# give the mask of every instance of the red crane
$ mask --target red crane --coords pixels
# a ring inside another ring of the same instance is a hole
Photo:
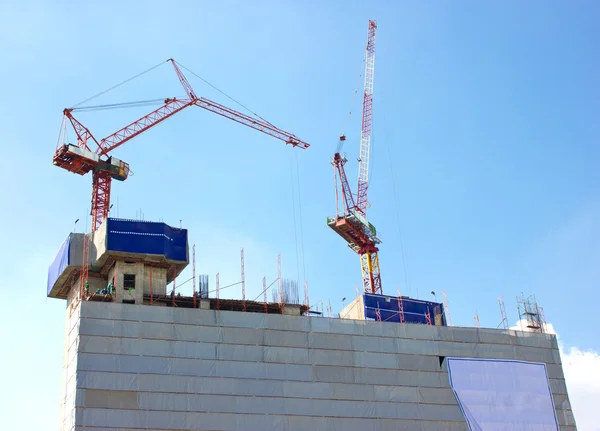
[[[355,199],[350,189],[344,168],[347,159],[340,152],[345,139],[344,134],[340,138],[340,142],[332,160],[334,171],[336,191],[336,216],[327,219],[327,224],[347,242],[349,247],[359,254],[360,260],[364,292],[382,294],[377,245],[381,242],[377,236],[375,227],[367,221],[366,212],[368,205],[367,195],[368,190],[370,145],[371,137],[374,69],[375,51],[376,21],[370,20],[368,24],[368,33],[365,60],[365,70],[361,136],[357,193]],[[339,209],[338,176],[343,199],[343,209]]]
[[[361,268],[364,291],[368,293],[382,293],[378,256],[378,249],[377,245],[381,242],[373,225],[367,221],[363,214],[359,209],[347,179],[344,167],[347,161],[346,157],[338,151],[334,155],[331,162],[334,168],[334,173],[336,189],[336,216],[327,218],[327,225],[344,239],[350,248],[360,256]],[[343,203],[341,209],[339,203],[339,191],[341,191]],[[345,136],[341,136],[339,148],[345,140]]]
[[[96,231],[109,214],[111,183],[113,179],[124,181],[129,176],[129,164],[108,155],[111,151],[163,121],[186,108],[195,105],[281,140],[290,145],[304,149],[308,148],[309,144],[261,119],[244,114],[202,97],[197,97],[185,76],[174,59],[169,59],[187,95],[185,99],[171,98],[164,99],[164,105],[102,139],[97,140],[86,126],[80,123],[73,115],[77,108],[65,108],[63,121],[68,120],[77,134],[77,145],[59,143],[53,158],[54,165],[80,175],[92,172],[92,201],[91,205],[92,231]]]

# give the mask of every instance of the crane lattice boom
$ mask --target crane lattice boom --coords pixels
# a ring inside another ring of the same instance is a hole
[[[365,216],[368,203],[367,197],[369,177],[369,165],[371,138],[373,95],[374,67],[375,57],[375,51],[376,21],[370,19],[368,27],[368,36],[366,49],[363,104],[362,117],[362,129],[360,145],[359,170],[358,175],[357,209]]]
[[[197,97],[187,79],[173,59],[169,59],[187,95],[185,99],[171,98],[165,99],[164,104],[155,110],[102,139],[98,141],[89,130],[74,117],[73,113],[77,109],[70,108],[64,110],[64,116],[72,126],[77,136],[77,145],[66,144],[58,145],[52,162],[57,166],[80,175],[93,171],[93,183],[91,212],[92,218],[92,231],[97,231],[103,220],[107,218],[110,206],[111,179],[124,180],[129,176],[129,164],[108,155],[115,149],[170,117],[188,107],[194,105],[235,121],[283,141],[295,147],[306,149],[310,145],[292,134],[282,130],[267,122],[236,111],[232,109],[202,97]],[[91,143],[95,143],[95,148],[90,147]]]

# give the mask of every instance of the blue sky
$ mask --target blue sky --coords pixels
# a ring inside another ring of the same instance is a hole
[[[88,219],[91,180],[54,168],[51,162],[63,110],[171,56],[275,124],[312,144],[307,151],[291,149],[275,139],[192,107],[118,149],[113,155],[129,162],[135,176],[112,187],[116,216],[134,218],[141,208],[145,218],[187,227],[197,248],[198,273],[221,274],[222,284],[239,281],[239,248],[245,247],[248,297],[259,295],[263,276],[275,280],[277,256],[281,252],[284,277],[308,279],[311,302],[331,300],[334,311],[340,310],[342,297],[352,298],[361,279],[358,259],[324,223],[335,210],[331,156],[344,127],[363,56],[368,18],[378,20],[369,218],[383,237],[380,256],[384,293],[431,298],[430,291],[448,293],[453,324],[471,326],[477,310],[483,327],[499,326],[498,294],[505,298],[510,325],[517,320],[515,295],[534,293],[564,344],[599,351],[600,340],[592,326],[594,296],[600,275],[600,198],[598,191],[600,64],[596,50],[600,6],[595,2],[341,2],[147,2],[143,8],[135,2],[18,2],[0,3],[0,83],[4,102],[0,107],[5,159],[0,173],[5,204],[0,219],[5,247],[0,251],[5,297],[5,358],[1,381],[14,389],[4,402],[10,429],[22,429],[26,417],[34,430],[58,420],[65,303],[45,298],[46,269],[78,217],[80,232]],[[106,103],[184,96],[174,72],[165,66],[94,101]],[[144,112],[119,110],[80,116],[98,138],[108,135]],[[360,104],[355,102],[347,133],[348,175],[355,186],[360,127]],[[196,93],[232,107],[240,108],[188,73]],[[406,258],[403,264],[400,240],[402,235]],[[38,406],[32,419],[30,405]]]

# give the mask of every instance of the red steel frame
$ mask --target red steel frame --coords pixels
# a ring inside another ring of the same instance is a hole
[[[107,156],[111,151],[189,106],[195,105],[281,140],[293,146],[304,149],[308,148],[309,144],[267,122],[236,111],[202,97],[197,97],[188,81],[174,60],[169,59],[189,99],[167,98],[164,105],[115,132],[99,141],[93,135],[90,130],[73,117],[74,108],[64,109],[64,115],[71,124],[77,136],[77,146],[91,152],[92,150],[88,144],[93,141],[96,145],[95,154],[99,156]],[[54,163],[58,166],[75,173],[82,175],[94,169],[92,189],[92,231],[96,231],[108,214],[110,206],[110,186],[112,179],[109,173],[101,170],[94,171],[98,164],[92,160],[80,159],[74,160],[65,155],[65,150],[59,142],[54,158]]]
[[[400,295],[398,297],[399,319],[400,324],[401,323],[404,323],[404,312],[402,299]]]
[[[335,153],[333,159],[334,173],[334,177],[336,177],[336,172],[339,176],[342,192],[342,196],[344,201],[344,205],[341,211],[346,211],[350,212],[350,210],[355,209],[356,205],[347,178],[345,171],[344,166],[347,160],[342,157],[340,153]],[[337,182],[336,180],[336,198],[337,196]],[[342,136],[340,140],[346,139]],[[337,199],[336,204],[337,206]]]
[[[242,304],[243,310],[245,313],[246,309],[246,305],[245,284],[245,279],[244,258],[244,250],[242,247],[241,252],[241,275],[242,295]]]
[[[343,200],[344,200],[343,215],[336,214],[334,226],[329,225],[349,243],[350,247],[360,255],[364,291],[371,293],[381,293],[382,291],[378,257],[378,248],[368,229],[362,222],[353,220],[347,216],[357,212],[358,209],[351,191],[348,182],[344,167],[346,160],[340,153],[335,153],[332,163],[334,167],[334,178],[336,178],[336,211],[339,212],[337,200],[339,195],[337,189],[337,177],[339,176]],[[340,139],[342,141],[346,138],[342,136]]]

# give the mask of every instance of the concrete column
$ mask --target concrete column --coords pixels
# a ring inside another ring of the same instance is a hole
[[[143,304],[144,268],[144,263],[128,263],[125,261],[117,261],[113,270],[117,272],[114,277],[115,281],[115,301],[119,303],[128,302],[132,301],[136,304]],[[131,275],[135,276],[135,287],[129,290],[125,290],[125,275]]]

